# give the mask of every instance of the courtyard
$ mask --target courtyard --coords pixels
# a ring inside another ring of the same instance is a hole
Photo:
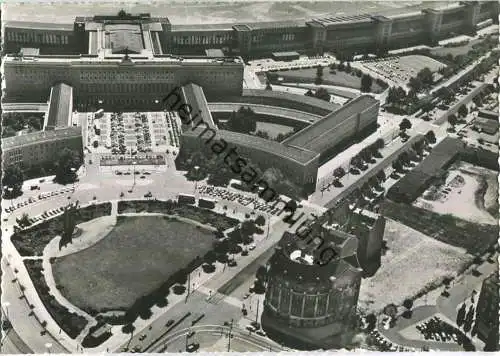
[[[53,272],[56,284],[62,287],[61,292],[70,302],[84,310],[123,310],[133,304],[138,298],[151,292],[178,270],[183,268],[197,256],[201,257],[212,248],[212,243],[215,238],[213,233],[190,224],[160,216],[146,216],[142,217],[120,217],[112,231],[104,238],[91,247],[76,253],[56,259],[53,265]]]

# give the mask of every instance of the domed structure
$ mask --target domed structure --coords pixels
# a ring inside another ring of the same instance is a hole
[[[356,254],[358,242],[356,237],[341,231],[324,226],[317,226],[310,230],[306,240],[301,235],[285,232],[268,264],[268,282],[261,323],[263,328],[270,337],[286,345],[297,349],[340,348],[351,341],[353,335],[352,330],[356,320],[356,308],[363,271],[358,266]],[[333,257],[324,264],[326,251]]]

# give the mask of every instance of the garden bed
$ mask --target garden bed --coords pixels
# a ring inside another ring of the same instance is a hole
[[[54,296],[49,293],[49,289],[42,273],[42,260],[25,260],[25,265],[37,292],[45,307],[54,320],[59,326],[63,330],[72,338],[75,339],[84,329],[88,322],[85,318],[75,313],[71,313],[68,309],[57,302]]]
[[[212,211],[188,205],[181,205],[173,201],[161,201],[155,200],[153,201],[120,201],[118,204],[118,213],[138,213],[142,212],[153,213],[159,213],[171,215],[176,215],[180,217],[186,218],[205,224],[210,225],[219,230],[225,230],[235,226],[240,222],[236,219],[218,214]]]
[[[63,231],[63,215],[61,215],[24,230],[17,232],[12,235],[11,240],[19,252],[21,256],[41,256],[45,247],[55,236],[60,235]],[[77,224],[91,220],[99,217],[106,216],[111,214],[111,203],[101,203],[103,204],[92,205],[78,209],[78,213],[75,218]]]

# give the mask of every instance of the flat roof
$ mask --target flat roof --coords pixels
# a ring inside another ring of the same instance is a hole
[[[298,52],[294,51],[289,51],[287,52],[273,52],[272,55],[276,57],[287,56],[299,56],[300,54]]]
[[[106,32],[106,36],[109,36],[109,45],[112,50],[112,53],[123,53],[126,49],[132,53],[141,53],[144,48],[142,36],[142,31],[140,25],[130,24],[116,24],[114,25],[105,25],[104,28]]]
[[[102,58],[95,56],[78,55],[56,56],[43,55],[35,57],[35,59],[17,58],[12,55],[7,55],[2,59],[7,63],[38,66],[46,63],[76,65],[119,65],[122,61],[124,56],[117,56],[113,58],[106,57]],[[203,56],[183,56],[171,55],[155,56],[150,59],[142,57],[134,59],[134,55],[129,55],[133,64],[148,65],[157,65],[161,64],[168,65],[179,66],[195,64],[216,65],[239,65],[243,67],[244,61],[239,57],[233,57],[215,58]]]
[[[265,29],[290,28],[288,27],[305,27],[305,21],[303,20],[290,20],[288,21],[274,21],[262,22],[248,23],[244,23],[248,28],[252,30]]]
[[[321,18],[314,18],[313,21],[315,21],[321,24],[326,26],[331,25],[343,23],[347,23],[368,22],[372,22],[373,20],[372,15],[368,14],[358,14],[360,15],[355,15],[337,16]]]
[[[5,24],[5,28],[12,28],[42,30],[54,30],[73,31],[73,23],[69,24],[51,23],[32,22],[16,21],[6,21]]]
[[[172,24],[171,30],[172,32],[193,31],[211,31],[209,30],[216,31],[232,31],[234,24],[230,23],[208,24],[195,24],[191,23],[189,24]]]
[[[77,137],[82,135],[81,127],[69,126],[71,127],[62,128],[54,130],[46,131],[41,131],[18,136],[11,137],[2,139],[2,150],[4,151],[32,144],[36,144],[54,141],[66,138],[72,138]]]
[[[49,106],[47,123],[47,127],[54,128],[64,127],[68,126],[68,121],[72,111],[72,94],[73,88],[65,83],[60,83],[53,86],[51,90],[50,101]]]
[[[309,126],[282,142],[283,143],[308,149],[314,151],[315,149],[317,139],[335,129],[339,125],[354,115],[363,111],[378,103],[376,99],[369,95],[362,95],[355,99],[354,99],[338,109],[333,113],[326,116],[321,120]]]
[[[225,140],[226,142],[270,153],[283,158],[293,160],[300,164],[304,165],[319,156],[319,154],[308,150],[294,147],[289,147],[275,141],[266,139],[256,136],[224,130],[218,130],[217,133],[216,138]],[[191,136],[199,136],[203,137],[202,134],[205,128],[199,127],[194,130],[185,130],[182,135]]]
[[[247,96],[262,97],[273,98],[281,100],[297,102],[302,103],[329,111],[334,111],[338,109],[340,105],[329,102],[313,97],[291,93],[278,91],[265,90],[257,89],[243,89],[242,95],[243,97]]]
[[[205,52],[208,57],[224,57],[224,52],[220,49],[206,49]]]

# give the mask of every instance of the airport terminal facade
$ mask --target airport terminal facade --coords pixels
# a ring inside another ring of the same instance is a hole
[[[472,33],[487,20],[498,23],[498,1],[464,1],[454,4],[394,15],[364,14],[349,16],[335,16],[305,20],[250,23],[188,25],[174,25],[165,17],[152,17],[148,14],[117,16],[76,17],[74,24],[62,25],[11,22],[7,22],[5,30],[5,48],[10,54],[24,47],[32,47],[41,48],[43,54],[59,53],[97,56],[101,47],[108,47],[120,40],[124,29],[128,31],[126,45],[130,51],[137,53],[143,47],[155,56],[161,56],[167,54],[205,54],[206,49],[222,49],[226,54],[237,55],[247,58],[255,56],[270,56],[273,52],[286,51],[295,51],[311,53],[320,53],[324,51],[355,53],[362,53],[377,49],[386,50],[434,42],[440,39],[463,33]],[[114,52],[125,49],[123,44],[114,46]]]

